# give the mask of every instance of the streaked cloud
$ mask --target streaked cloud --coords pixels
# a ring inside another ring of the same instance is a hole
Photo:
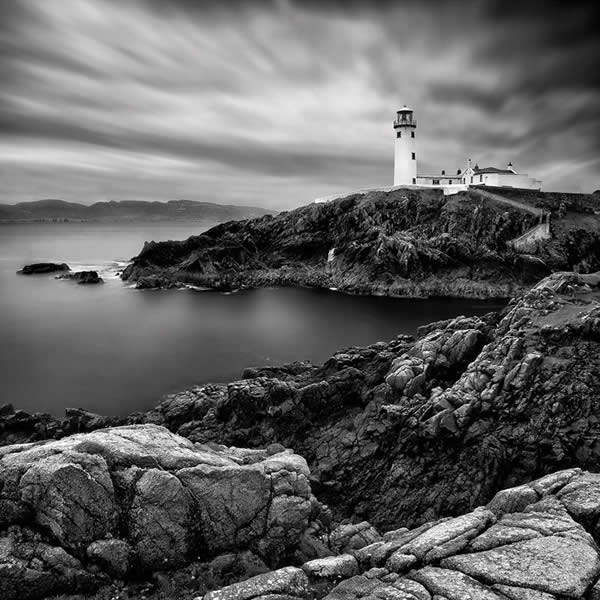
[[[503,165],[510,159],[518,169],[544,178],[545,188],[588,192],[600,187],[598,152],[600,144],[598,12],[591,3],[561,3],[517,2],[468,1],[442,2],[230,2],[79,0],[4,0],[0,9],[0,202],[54,197],[83,202],[117,198],[158,199],[184,198],[288,208],[334,192],[392,182],[393,112],[404,103],[414,106],[419,124],[420,171],[461,168],[469,155],[481,164]]]

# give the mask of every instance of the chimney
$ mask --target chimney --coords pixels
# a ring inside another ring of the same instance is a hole
[[[514,172],[512,173],[516,173],[513,166],[512,162],[508,162],[507,169],[508,170]]]

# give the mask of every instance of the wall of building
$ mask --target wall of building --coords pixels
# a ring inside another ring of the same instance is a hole
[[[444,195],[452,195],[462,191],[467,191],[469,185],[460,183],[458,181],[462,181],[460,177],[452,178],[453,183],[449,184],[449,179],[441,180],[439,184],[435,184],[430,180],[418,177],[416,187],[422,187],[442,189]]]
[[[537,190],[541,189],[541,181],[524,174],[483,173],[485,174],[477,174],[473,175],[473,182],[470,181],[470,176],[468,183],[474,185],[484,185],[502,187],[512,187],[516,188]]]
[[[394,130],[396,135],[395,142],[394,177],[394,185],[411,185],[416,183],[417,173],[416,134],[416,127],[402,126]],[[402,137],[396,136],[399,131]],[[411,136],[414,132],[415,137]],[[414,153],[415,158],[412,157]]]
[[[463,176],[459,175],[451,176],[446,175],[444,176],[417,176],[417,185],[424,185],[428,186],[433,185],[441,185],[439,186],[462,184],[463,182]]]

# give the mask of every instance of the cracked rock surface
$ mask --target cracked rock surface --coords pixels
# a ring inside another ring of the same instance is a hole
[[[198,557],[207,559],[227,550],[251,550],[273,566],[294,551],[319,506],[310,491],[308,466],[302,458],[282,449],[267,451],[199,446],[156,425],[133,425],[76,435],[52,442],[3,447],[0,456],[0,513],[4,521],[0,533],[0,597],[4,600],[35,598],[62,590],[74,591],[88,589],[112,576],[143,574],[152,570],[179,567]]]
[[[275,593],[294,598],[324,598],[328,600],[442,600],[555,600],[578,599],[595,600],[600,570],[600,553],[596,526],[600,516],[600,502],[596,495],[600,487],[600,479],[597,475],[573,469],[553,474],[524,486],[532,493],[517,511],[513,511],[512,490],[504,490],[487,506],[458,517],[431,522],[414,530],[399,530],[388,532],[383,539],[345,554],[308,562],[302,567],[310,583],[304,590],[295,587],[284,591],[274,585],[259,587],[252,583],[252,594],[246,593],[248,582],[233,585],[207,595],[204,600],[268,599]],[[259,581],[281,582],[278,571]],[[332,583],[328,589],[322,587],[324,576]],[[524,487],[515,493],[525,498]]]

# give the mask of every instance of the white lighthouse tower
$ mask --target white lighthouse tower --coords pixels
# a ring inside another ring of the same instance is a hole
[[[405,185],[412,185],[417,183],[416,136],[416,127],[417,123],[413,116],[413,110],[405,106],[397,112],[396,119],[393,126],[396,135],[395,144],[394,175],[394,186]]]

